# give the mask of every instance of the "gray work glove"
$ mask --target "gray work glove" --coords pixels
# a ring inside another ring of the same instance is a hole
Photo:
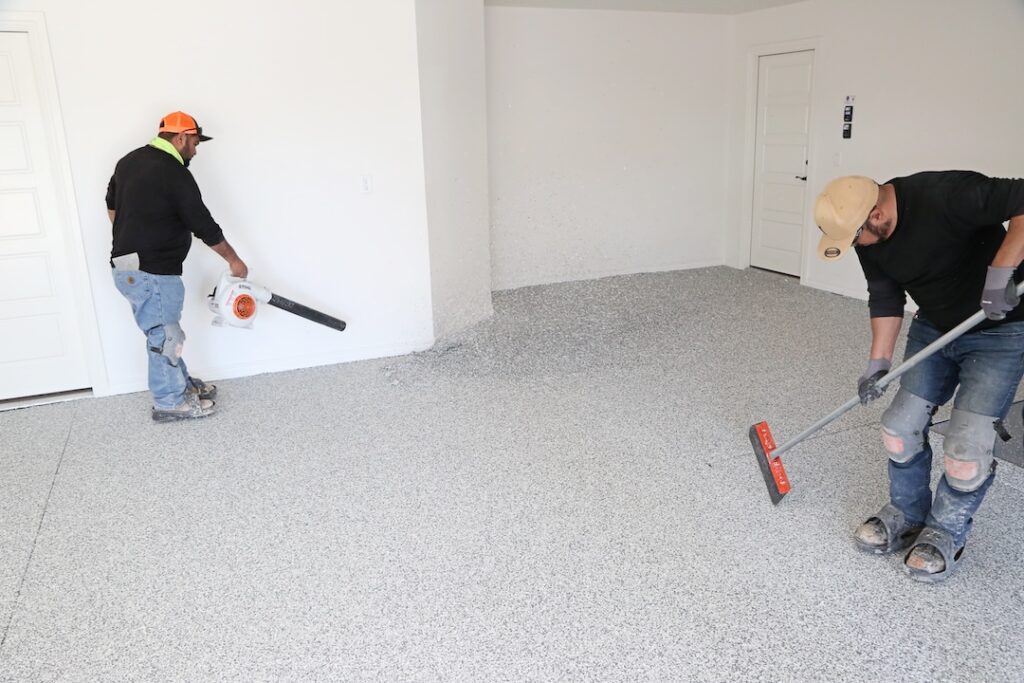
[[[1011,267],[999,267],[989,266],[987,272],[984,288],[981,300],[981,306],[989,320],[1003,320],[1008,312],[1014,309],[1020,302],[1020,298],[1016,292],[1016,286],[1012,276],[1015,269]]]
[[[867,367],[864,373],[858,380],[858,393],[861,404],[866,406],[867,404],[883,395],[887,386],[879,388],[875,384],[889,371],[891,364],[889,360],[882,358],[870,359]]]

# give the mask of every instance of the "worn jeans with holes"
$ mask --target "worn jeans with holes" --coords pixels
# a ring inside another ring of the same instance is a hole
[[[183,359],[179,358],[176,365],[172,365],[170,359],[155,349],[162,349],[165,339],[164,325],[179,324],[184,300],[184,286],[180,277],[173,275],[157,275],[135,270],[112,270],[115,287],[130,303],[136,323],[146,336],[146,345],[149,365],[148,379],[154,405],[157,409],[168,409],[176,407],[184,401],[189,378],[187,367]]]
[[[977,414],[1003,419],[1008,412],[1024,372],[1024,321],[1005,323],[994,328],[966,333],[903,375],[900,380],[902,388],[940,407],[954,397],[954,407]],[[904,464],[889,461],[890,496],[892,504],[900,509],[911,524],[925,523],[929,527],[944,530],[953,536],[955,547],[962,547],[972,526],[972,520],[995,476],[994,468],[981,487],[972,492],[960,492],[950,487],[944,474],[940,479],[933,501],[930,488],[932,456],[926,433],[925,447]],[[915,317],[909,329],[905,358],[909,358],[940,337],[942,332],[922,318]]]

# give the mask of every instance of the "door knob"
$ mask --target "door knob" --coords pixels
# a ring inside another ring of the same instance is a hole
[[[805,181],[807,180],[807,176],[801,176],[797,175],[799,176],[795,176],[795,178],[800,180]]]

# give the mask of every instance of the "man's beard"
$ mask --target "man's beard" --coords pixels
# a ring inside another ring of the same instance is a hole
[[[876,237],[879,242],[884,241],[890,236],[890,231],[886,223],[876,224],[869,221],[865,223],[865,230],[870,234]]]

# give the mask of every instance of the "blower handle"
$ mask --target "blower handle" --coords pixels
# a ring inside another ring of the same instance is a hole
[[[345,321],[336,318],[310,308],[301,304],[272,293],[268,302],[271,305],[299,316],[311,321],[321,324],[339,331],[343,331],[347,328]]]
[[[910,358],[891,370],[876,382],[876,388],[882,389],[954,340],[967,332],[985,319],[986,315],[983,310],[979,310],[971,316],[927,346]],[[826,426],[856,406],[860,403],[859,397],[855,397],[787,442],[778,446],[770,455],[774,458],[779,456],[822,428]],[[1024,282],[1018,284],[1016,289],[1018,296],[1024,295]]]

